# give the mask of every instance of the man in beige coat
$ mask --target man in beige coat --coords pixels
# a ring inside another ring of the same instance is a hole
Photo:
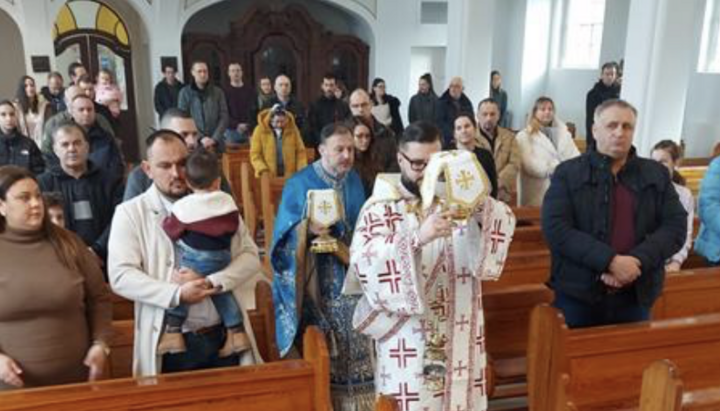
[[[143,168],[153,181],[153,186],[144,193],[118,206],[113,219],[109,243],[108,272],[111,286],[114,292],[135,302],[135,327],[133,372],[134,376],[150,376],[165,371],[180,371],[241,364],[253,364],[261,361],[251,328],[246,329],[254,348],[238,356],[219,358],[218,351],[224,339],[219,315],[208,297],[219,290],[232,290],[242,309],[246,326],[251,325],[243,304],[247,300],[240,297],[240,289],[253,284],[261,270],[257,248],[251,239],[242,221],[232,241],[233,260],[227,268],[204,278],[191,270],[178,267],[173,244],[161,228],[161,222],[169,213],[173,202],[186,194],[187,190],[184,174],[184,165],[188,150],[179,134],[168,130],[160,130],[148,138],[148,160],[143,162]],[[191,305],[183,333],[187,347],[186,353],[157,356],[157,345],[161,334],[165,310],[182,302]]]
[[[498,177],[498,199],[510,205],[517,191],[517,175],[521,165],[521,160],[518,147],[515,141],[514,133],[508,129],[498,126],[500,118],[499,104],[491,98],[486,98],[479,103],[476,117],[480,134],[478,139],[480,147],[489,151],[493,154]]]

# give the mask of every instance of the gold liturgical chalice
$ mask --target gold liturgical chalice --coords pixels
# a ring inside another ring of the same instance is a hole
[[[434,204],[438,204],[442,211],[450,211],[452,220],[459,225],[465,224],[478,206],[490,193],[490,181],[479,163],[474,153],[461,150],[438,152],[432,156],[426,169],[421,188],[424,210],[430,210]]]
[[[309,221],[315,225],[320,226],[329,230],[334,224],[341,220],[342,216],[342,209],[339,199],[335,190],[329,189],[323,190],[309,190],[307,196],[307,211]],[[325,233],[312,240],[310,248],[310,251],[314,253],[332,253],[337,252],[339,248],[337,239]]]

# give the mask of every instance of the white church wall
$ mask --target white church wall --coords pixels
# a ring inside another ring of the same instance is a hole
[[[417,78],[414,82],[407,79],[412,76],[412,53],[413,47],[437,47],[444,48],[447,43],[447,25],[441,24],[420,24],[420,0],[414,1],[378,1],[378,17],[375,29],[376,49],[375,53],[374,72],[371,68],[371,77],[381,77],[386,81],[388,93],[393,94],[401,100],[400,112],[407,121],[407,107],[410,97],[417,92]],[[432,54],[432,66],[437,67],[445,62],[437,60],[445,53],[440,52]],[[435,88],[439,93],[446,88],[446,84],[436,84]],[[445,73],[446,80],[450,73]]]
[[[694,35],[696,40],[692,55],[693,71],[691,75],[687,92],[687,98],[684,111],[684,119],[681,136],[685,143],[686,157],[706,157],[710,155],[714,146],[720,141],[720,104],[718,104],[718,96],[720,96],[720,73],[703,73],[696,71],[700,53],[700,39],[703,28],[704,14],[705,7],[699,7],[695,19],[695,31]]]
[[[522,84],[521,84],[524,36],[524,24],[527,4],[527,0],[504,0],[496,2],[496,12],[495,17],[498,22],[495,26],[493,37],[493,61],[492,68],[500,71],[503,77],[503,87],[508,95],[508,110],[511,114],[511,127],[516,129],[521,127],[524,122],[524,114],[520,112],[522,91]]]
[[[0,99],[11,98],[14,96],[20,77],[26,73],[25,62],[22,37],[19,28],[10,15],[4,11],[0,10],[0,37],[3,43],[3,61],[0,65]]]

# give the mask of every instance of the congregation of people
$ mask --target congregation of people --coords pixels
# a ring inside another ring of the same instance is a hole
[[[267,279],[260,257],[268,255],[277,345],[281,358],[301,357],[305,329],[316,325],[326,338],[330,357],[330,388],[334,410],[373,410],[376,394],[418,393],[401,409],[487,409],[486,356],[480,343],[484,338],[481,282],[501,277],[516,221],[512,211],[517,207],[538,207],[552,262],[548,278],[556,306],[570,328],[648,321],[667,273],[680,271],[692,252],[702,256],[709,266],[720,266],[720,159],[712,159],[696,197],[679,174],[684,148],[672,140],[659,141],[649,153],[638,152],[632,142],[639,115],[631,103],[620,99],[620,66],[612,61],[602,66],[599,79],[586,96],[585,144],[550,96],[538,96],[521,130],[511,130],[512,116],[501,72],[492,71],[488,96],[467,96],[461,77],[453,77],[445,91],[437,92],[430,72],[418,78],[418,91],[406,104],[390,93],[393,85],[376,77],[367,89],[348,90],[332,72],[323,76],[314,101],[307,105],[296,98],[294,80],[285,74],[257,79],[257,87],[246,80],[241,63],[228,64],[225,79],[212,79],[206,61],[191,63],[187,85],[178,80],[175,66],[166,65],[153,95],[159,128],[145,137],[145,159],[131,167],[123,155],[123,144],[130,135],[120,132],[124,95],[110,70],[101,70],[94,79],[80,63],[69,65],[67,86],[61,73],[53,71],[40,91],[32,77],[22,76],[15,96],[0,103],[0,391],[103,379],[111,343],[112,293],[134,302],[133,375],[144,376],[263,362],[249,318],[246,290]],[[261,244],[244,222],[238,192],[223,173],[221,158],[245,149],[254,177],[285,178],[270,244]],[[487,184],[482,201],[474,205],[461,225],[449,209],[428,204],[425,176],[433,166],[453,168],[461,162],[476,163]],[[310,218],[314,192],[333,192],[339,208],[337,220],[327,227]],[[315,240],[331,238],[336,242],[332,252],[314,252]],[[452,355],[438,354],[446,345],[455,347]],[[699,234],[693,233],[696,217],[700,222]]]

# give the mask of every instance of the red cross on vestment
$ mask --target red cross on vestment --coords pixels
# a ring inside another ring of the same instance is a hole
[[[468,319],[466,319],[466,315],[464,314],[461,315],[461,320],[456,322],[455,324],[456,326],[460,326],[460,331],[464,331],[464,326],[469,325],[470,323]]]
[[[493,223],[493,228],[490,234],[490,238],[492,245],[491,249],[491,253],[496,253],[499,245],[506,241],[506,234],[502,232],[502,220],[495,220]]]
[[[369,246],[361,255],[361,257],[366,260],[366,265],[370,266],[372,263],[372,259],[377,256],[377,254],[372,246]]]
[[[460,359],[457,366],[453,368],[453,371],[458,373],[458,377],[462,377],[463,373],[468,370],[468,366],[467,365],[463,365],[463,361],[461,360]]]
[[[465,285],[467,280],[471,277],[471,272],[466,268],[468,267],[463,266],[461,270],[460,274],[457,275],[457,279],[460,279],[463,285]]]
[[[407,368],[407,358],[417,358],[417,349],[410,347],[406,346],[406,340],[403,338],[398,340],[397,348],[392,348],[389,350],[390,354],[390,358],[396,358],[398,363],[397,366],[400,368]]]
[[[389,283],[390,287],[390,291],[393,295],[399,292],[399,284],[401,279],[400,274],[397,268],[396,260],[390,260],[386,262],[386,267],[387,271],[383,273],[378,274],[379,284]]]
[[[394,393],[390,393],[398,402],[400,406],[403,411],[408,411],[410,406],[410,402],[419,402],[419,392],[411,392],[408,387],[408,383],[406,382],[404,383],[400,383],[398,388],[398,392]]]
[[[385,223],[386,227],[392,231],[396,231],[396,224],[403,220],[403,216],[399,213],[394,211],[390,205],[385,205],[385,208],[383,216],[385,219]]]
[[[376,229],[383,227],[384,223],[382,219],[372,212],[368,212],[364,217],[364,225],[363,230],[367,230],[369,233],[374,235]]]

